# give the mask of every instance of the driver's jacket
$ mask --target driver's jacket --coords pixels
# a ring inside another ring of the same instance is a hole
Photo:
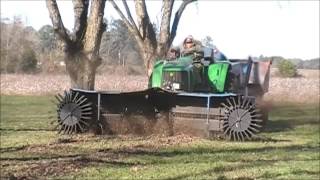
[[[189,48],[185,48],[182,43],[181,47],[180,45],[180,50],[181,56],[185,56],[195,53],[193,52],[198,52],[202,51],[203,46],[202,45],[200,41],[194,40],[195,45],[193,47]]]
[[[201,52],[203,48],[204,47],[200,41],[194,40],[195,46],[194,46],[190,48],[184,48],[183,43],[180,47],[181,56],[185,56],[193,54],[195,52]],[[219,61],[220,60],[227,60],[227,58],[223,53],[219,51],[217,47],[213,45],[213,53],[214,59]]]

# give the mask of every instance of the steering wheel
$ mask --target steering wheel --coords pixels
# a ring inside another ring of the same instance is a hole
[[[201,63],[203,66],[202,58],[203,60],[203,52],[197,51],[193,51],[193,53],[189,55],[192,55],[193,56],[193,60],[192,64],[199,63]]]

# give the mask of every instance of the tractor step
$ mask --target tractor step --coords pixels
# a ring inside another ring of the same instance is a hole
[[[174,132],[177,133],[181,133],[194,135],[204,137],[209,137],[210,135],[209,131],[218,131],[218,132],[223,130],[222,128],[224,117],[224,112],[223,108],[206,108],[202,107],[182,106],[177,106],[172,109],[174,126]]]

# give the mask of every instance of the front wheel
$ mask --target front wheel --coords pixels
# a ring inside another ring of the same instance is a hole
[[[258,109],[256,109],[255,104],[249,99],[242,96],[236,97],[231,97],[226,100],[226,103],[222,103],[225,109],[225,117],[223,123],[223,130],[224,134],[228,139],[238,141],[250,140],[253,137],[259,132],[262,127],[262,120],[260,119],[261,115]]]

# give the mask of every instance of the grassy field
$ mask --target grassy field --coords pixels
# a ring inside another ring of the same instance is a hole
[[[147,137],[125,136],[95,136],[91,134],[80,135],[69,137],[57,134],[53,131],[55,124],[51,122],[55,113],[54,103],[50,102],[51,97],[41,96],[1,96],[1,163],[0,170],[1,178],[42,179],[46,178],[73,179],[194,179],[320,179],[320,154],[319,105],[315,104],[305,105],[274,105],[270,115],[270,119],[264,132],[260,134],[265,140],[250,142],[233,142],[213,140],[213,141],[182,135],[167,137],[151,136]]]

